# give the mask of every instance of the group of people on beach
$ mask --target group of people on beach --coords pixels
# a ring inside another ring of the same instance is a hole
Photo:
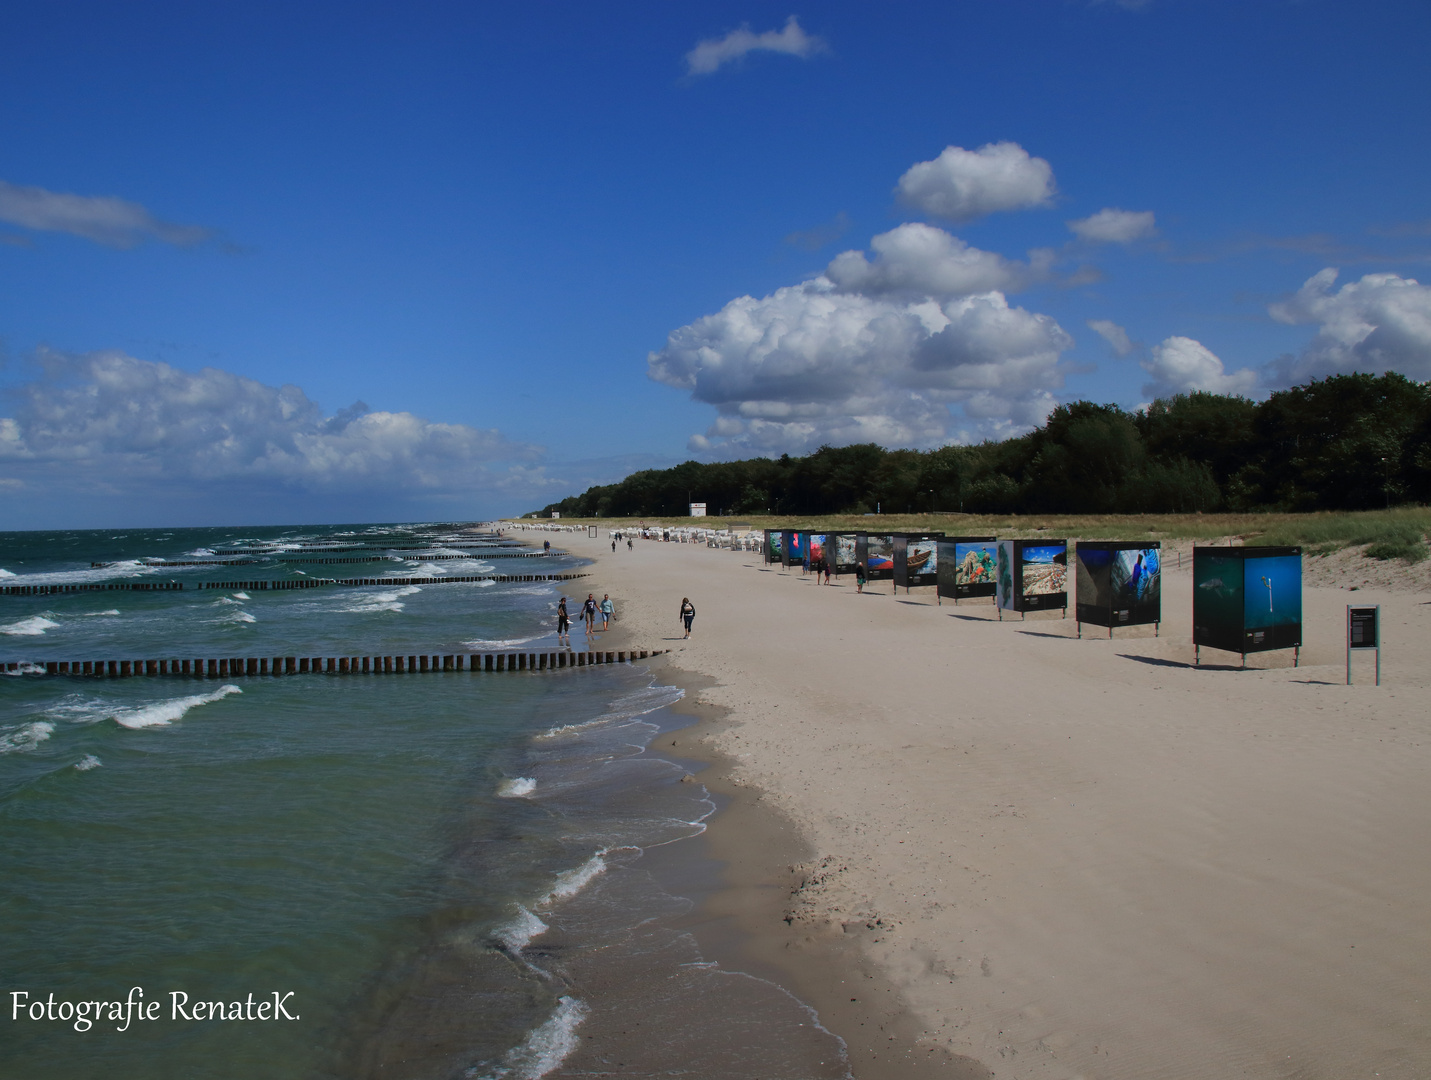
[[[822,556],[802,565],[802,573],[814,573],[817,578],[817,583],[830,584],[831,568],[828,558]],[[820,579],[823,574],[823,580]]]
[[[604,594],[603,599],[599,602],[595,601],[594,594],[589,593],[580,610],[580,615],[584,622],[587,639],[593,638],[596,632],[595,622],[598,615],[602,622],[601,631],[607,630],[614,613],[614,605],[608,594]],[[559,601],[557,612],[557,629],[558,643],[570,646],[570,620],[566,597],[562,596]]]

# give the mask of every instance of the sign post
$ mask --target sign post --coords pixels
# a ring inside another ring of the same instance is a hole
[[[1376,654],[1376,685],[1380,686],[1379,609],[1379,605],[1373,606],[1355,607],[1347,605],[1347,684],[1351,685],[1351,652],[1356,649],[1374,649]]]

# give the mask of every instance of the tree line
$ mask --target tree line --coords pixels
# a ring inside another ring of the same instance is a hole
[[[536,516],[684,516],[688,502],[706,502],[710,515],[950,512],[987,513],[1176,513],[1261,510],[1303,511],[1368,509],[1431,501],[1431,383],[1417,383],[1395,373],[1337,375],[1274,393],[1264,402],[1204,392],[1181,393],[1134,412],[1082,400],[1057,407],[1042,426],[1018,438],[922,451],[883,448],[875,444],[823,447],[804,457],[761,458],[706,464],[690,461],[665,470],[645,470],[548,505]]]

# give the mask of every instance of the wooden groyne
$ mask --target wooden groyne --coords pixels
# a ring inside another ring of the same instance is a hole
[[[155,591],[212,590],[277,591],[334,586],[400,586],[482,582],[511,583],[565,581],[588,577],[589,573],[575,572],[562,574],[500,575],[474,575],[434,577],[334,578],[318,578],[209,582],[184,583],[180,582],[117,582],[44,585],[17,585],[0,587],[0,596],[43,596],[112,591]]]
[[[656,657],[669,650],[586,651],[558,650],[554,651],[325,657],[248,657],[224,658],[17,662],[3,664],[7,673],[81,677],[120,678],[143,676],[173,676],[195,678],[267,677],[310,674],[339,675],[374,674],[407,674],[449,672],[535,672],[629,663]]]
[[[244,559],[144,560],[141,565],[148,568],[177,568],[201,566],[228,566],[255,565],[269,562],[315,564],[348,564],[405,561],[425,562],[459,560],[507,558],[536,558],[560,556],[569,553],[554,550],[550,552],[537,551],[529,552],[502,551],[476,556],[470,553],[430,555],[415,557],[376,555],[331,558],[312,556],[279,557],[272,560]],[[115,563],[91,562],[91,569],[103,569],[113,567]]]

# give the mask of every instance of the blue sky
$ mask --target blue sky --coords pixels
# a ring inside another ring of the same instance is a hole
[[[1257,396],[1330,371],[1393,370],[1431,379],[1431,289],[1415,284],[1431,254],[1425,57],[1431,13],[1425,2],[957,0],[935,4],[711,5],[55,4],[11,6],[0,88],[0,515],[14,528],[473,517],[520,512],[637,468],[871,440],[920,447],[1020,433],[1060,401],[1087,398],[1134,407],[1160,394],[1201,387]]]

